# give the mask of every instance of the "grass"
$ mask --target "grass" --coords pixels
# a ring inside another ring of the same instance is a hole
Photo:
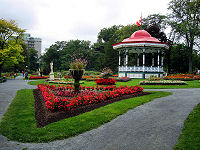
[[[198,80],[195,80],[191,81],[184,81],[187,82],[187,85],[142,85],[140,86],[144,88],[145,89],[169,89],[186,88],[200,88],[200,82]],[[139,85],[139,82],[145,80],[143,79],[132,79],[131,81],[127,82],[118,82],[117,81],[116,86],[122,86],[120,85],[126,86],[124,85],[130,86]],[[33,85],[42,84],[40,83],[45,84],[50,84],[47,82],[43,82],[46,80],[40,80],[36,81],[32,81],[28,82],[28,84]],[[81,84],[87,86],[91,86],[98,85],[93,81],[89,81],[91,82],[85,81],[84,80],[84,84]]]
[[[44,81],[47,79],[38,79],[40,80],[30,81],[27,83],[31,85],[44,84],[49,84],[49,83]]]
[[[179,135],[178,143],[175,145],[174,150],[199,150],[200,148],[200,104],[198,104],[190,114],[187,119],[186,119],[184,123],[184,127],[180,136]]]
[[[2,73],[2,77],[5,76],[6,76],[5,79],[11,79],[10,76],[10,74],[8,73]],[[21,75],[21,73],[17,73],[16,77],[20,75]],[[14,76],[12,74],[12,79],[14,79]]]
[[[0,133],[5,136],[10,140],[22,142],[47,142],[55,140],[62,139],[77,135],[86,131],[96,128],[105,123],[110,121],[120,115],[126,113],[130,109],[132,109],[138,106],[153,100],[153,99],[161,97],[170,95],[172,93],[166,92],[152,92],[152,94],[144,96],[127,99],[116,102],[94,110],[89,112],[84,113],[80,115],[62,120],[57,122],[52,123],[42,128],[36,128],[36,121],[34,115],[34,104],[33,89],[24,89],[18,91],[16,96],[6,112],[2,118],[0,125]]]

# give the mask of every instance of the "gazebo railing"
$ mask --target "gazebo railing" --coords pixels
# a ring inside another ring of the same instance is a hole
[[[119,71],[122,72],[163,72],[163,67],[158,66],[160,67],[151,67],[153,66],[149,67],[145,67],[139,66],[141,67],[133,66],[119,66]]]

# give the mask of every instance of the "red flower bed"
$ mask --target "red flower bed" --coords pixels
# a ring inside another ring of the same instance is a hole
[[[91,105],[97,103],[105,102],[110,100],[116,98],[126,95],[136,95],[143,92],[143,88],[139,86],[133,86],[129,87],[125,86],[118,87],[114,86],[109,86],[105,87],[101,86],[93,87],[84,87],[82,86],[80,87],[81,91],[79,94],[74,93],[74,87],[70,86],[62,86],[56,87],[53,85],[47,85],[39,84],[38,83],[37,88],[41,91],[44,98],[47,109],[51,111],[57,111],[59,110],[64,111],[68,111],[79,108],[81,106],[86,106]]]
[[[194,75],[193,79],[196,80],[200,80],[200,75]]]
[[[101,79],[97,79],[95,82],[99,85],[115,85],[116,80],[111,78],[99,78]]]
[[[67,75],[63,77],[66,79],[69,78],[70,79],[73,77],[71,76]]]
[[[180,80],[187,81],[191,81],[195,79],[195,75],[191,74],[177,74],[173,75],[174,74],[166,76],[165,75],[164,79],[169,80]]]
[[[50,77],[46,76],[41,76],[43,77],[39,76],[30,76],[29,80],[30,78],[30,80],[33,79],[46,79]]]

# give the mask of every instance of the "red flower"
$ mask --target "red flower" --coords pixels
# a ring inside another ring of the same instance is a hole
[[[46,76],[41,76],[43,77],[39,76],[30,76],[29,80],[30,78],[30,80],[33,79],[46,79],[50,77]]]
[[[115,85],[116,80],[115,80],[111,78],[107,78],[103,79],[105,78],[99,78],[101,79],[97,79],[95,82],[99,85]]]
[[[80,89],[88,89],[82,91],[78,94],[73,93],[74,88],[73,90],[72,86],[66,85],[68,86],[63,86],[55,87],[54,85],[50,85],[38,84],[37,87],[42,93],[43,97],[44,97],[46,106],[48,110],[55,111],[60,110],[67,111],[73,109],[75,109],[81,106],[91,105],[95,103],[99,103],[105,101],[118,97],[120,97],[124,95],[127,95],[139,93],[143,91],[143,88],[139,86],[133,86],[129,87],[125,86],[118,87],[114,86],[109,86],[105,87],[101,86],[93,87],[92,86],[88,87],[83,87]],[[61,96],[66,96],[64,97],[64,98],[58,97]],[[66,98],[65,97],[74,97],[72,98]],[[57,96],[53,94],[56,92]],[[99,90],[103,91],[104,92],[99,92]]]

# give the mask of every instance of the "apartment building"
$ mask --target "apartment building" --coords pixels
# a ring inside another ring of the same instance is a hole
[[[31,34],[27,33],[25,33],[23,38],[26,45],[27,43],[29,49],[30,48],[34,48],[38,53],[38,57],[42,56],[41,55],[41,49],[42,39],[40,38],[35,37],[31,37]]]

